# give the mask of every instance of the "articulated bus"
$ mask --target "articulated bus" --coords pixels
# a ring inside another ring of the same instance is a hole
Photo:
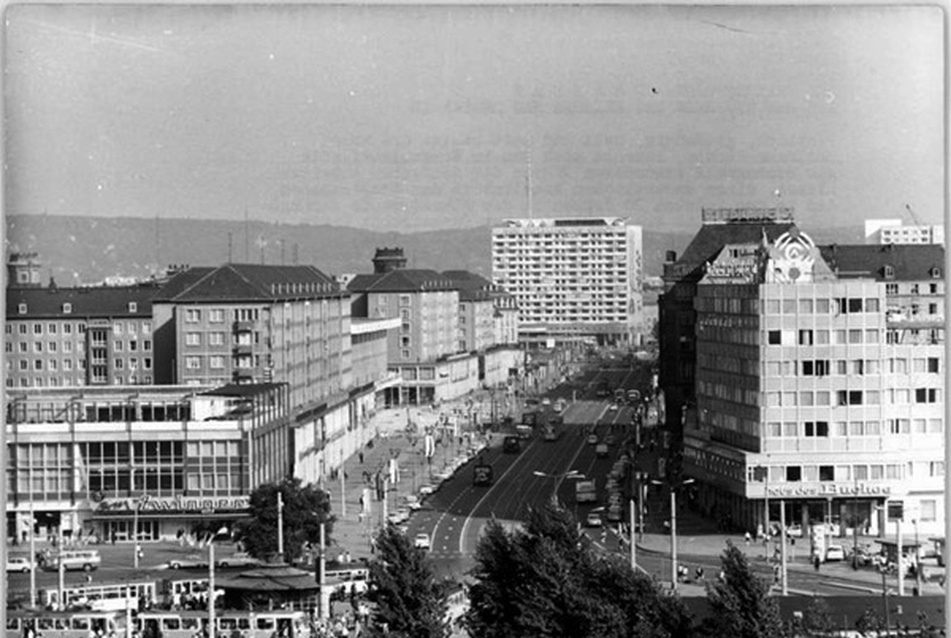
[[[124,636],[126,627],[124,613],[87,611],[59,612],[36,610],[8,610],[4,638],[23,638],[29,634],[42,638],[88,638],[92,635],[115,636]]]
[[[133,610],[138,610],[140,600],[156,601],[156,586],[154,582],[148,581],[107,584],[70,585],[64,588],[63,592],[66,607],[75,606],[83,606],[98,612],[113,612],[124,611],[127,607]],[[39,602],[42,607],[59,606],[59,591],[56,587],[39,590]]]
[[[272,638],[277,635],[286,638],[310,638],[314,636],[308,615],[302,611],[277,610],[273,611],[251,611],[217,610],[215,616],[218,636],[230,637],[236,633],[246,638]],[[148,633],[165,638],[193,638],[197,635],[203,635],[208,626],[208,611],[183,611],[152,611],[139,613],[133,621],[133,628],[141,635]]]

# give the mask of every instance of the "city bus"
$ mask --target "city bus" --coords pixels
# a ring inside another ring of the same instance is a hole
[[[32,631],[32,635],[43,638],[87,638],[91,635],[114,636],[124,636],[126,627],[124,613],[87,611],[56,611],[7,609],[6,617],[5,638],[24,638]]]
[[[217,610],[215,614],[215,622],[218,636],[229,637],[237,633],[246,638],[272,638],[276,636],[287,638],[310,638],[314,635],[307,614],[302,611],[274,610],[268,611],[251,611]],[[133,621],[133,628],[142,636],[147,630],[154,636],[165,638],[193,638],[197,635],[207,635],[209,615],[207,610],[196,611],[180,610],[178,611],[151,611],[139,613]]]

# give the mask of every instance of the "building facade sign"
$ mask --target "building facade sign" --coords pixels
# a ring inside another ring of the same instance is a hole
[[[811,282],[813,278],[813,270],[816,262],[819,257],[819,251],[810,237],[794,227],[789,231],[780,235],[769,249],[769,258],[770,262],[766,272],[766,282],[771,283],[798,283]]]
[[[96,509],[97,513],[134,513],[137,502],[139,514],[180,512],[201,513],[223,511],[248,510],[250,503],[250,497],[246,496],[212,497],[188,497],[184,496],[168,497],[151,497],[147,495],[137,498],[105,499],[98,503]]]
[[[891,486],[887,485],[863,483],[844,483],[824,482],[822,483],[808,483],[777,485],[769,485],[767,491],[769,497],[853,497],[886,496],[891,495]]]

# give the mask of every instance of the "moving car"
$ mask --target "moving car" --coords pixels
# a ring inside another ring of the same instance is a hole
[[[590,434],[587,438],[587,443],[591,445],[597,445],[597,444],[599,440],[597,435],[595,434]]]
[[[237,552],[232,555],[216,561],[216,565],[223,568],[234,567],[248,567],[260,565],[260,561],[249,554],[245,552]]]
[[[431,545],[429,536],[425,533],[418,533],[414,540],[414,547],[427,550],[430,549]]]
[[[8,556],[6,562],[6,572],[17,572],[26,573],[30,572],[34,565],[30,558],[26,556]]]
[[[168,561],[168,567],[172,569],[187,569],[192,568],[197,569],[209,567],[207,557],[200,554],[191,554],[184,557],[180,557],[174,558]]]
[[[387,518],[389,522],[395,525],[399,525],[409,520],[410,516],[410,510],[406,507],[402,507],[389,514]]]

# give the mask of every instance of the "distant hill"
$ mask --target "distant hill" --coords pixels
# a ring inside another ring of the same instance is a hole
[[[403,247],[409,266],[439,270],[463,269],[491,278],[491,226],[409,233],[377,232],[341,226],[210,220],[127,218],[31,215],[7,217],[6,251],[37,252],[45,267],[43,274],[44,283],[52,276],[60,286],[97,282],[110,276],[145,277],[170,264],[216,265],[230,261],[275,264],[311,264],[330,275],[371,272],[373,252],[380,247]],[[647,275],[660,275],[666,252],[670,249],[680,255],[696,232],[656,232],[644,229],[644,266]],[[812,229],[811,235],[817,243],[858,243],[862,241],[861,229]]]

